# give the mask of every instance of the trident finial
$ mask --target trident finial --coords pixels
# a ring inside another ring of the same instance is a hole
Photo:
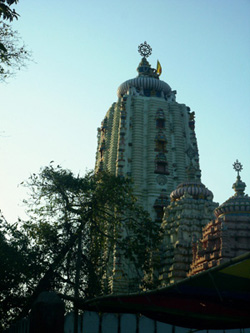
[[[242,165],[238,160],[238,158],[235,163],[233,165],[234,170],[237,172],[237,176],[239,177],[239,172],[242,171],[243,167]]]
[[[152,54],[152,49],[149,44],[147,44],[146,40],[145,42],[140,44],[138,47],[138,51],[140,54],[142,56],[146,58]]]

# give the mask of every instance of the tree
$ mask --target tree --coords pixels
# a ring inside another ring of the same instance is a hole
[[[15,74],[17,70],[19,70],[25,66],[26,61],[31,59],[31,54],[26,48],[21,39],[17,31],[14,31],[9,24],[4,23],[3,21],[0,21],[0,81],[4,81]]]
[[[21,311],[26,301],[26,297],[30,294],[33,287],[33,283],[39,279],[44,269],[39,264],[39,256],[36,250],[36,246],[30,247],[30,240],[26,235],[18,230],[17,223],[12,225],[7,222],[0,211],[0,294],[0,316],[1,320],[0,325],[0,333],[8,324],[15,319],[17,314]]]
[[[18,2],[18,0],[0,0],[0,63],[0,81],[4,81],[11,76],[13,76],[16,72],[18,70],[25,66],[26,61],[31,60],[31,54],[26,48],[19,35],[17,31],[13,30],[11,26],[3,21],[6,20],[11,22],[19,17],[15,10],[10,8],[11,5]]]
[[[106,173],[87,173],[84,177],[74,176],[72,172],[50,164],[37,175],[33,173],[26,185],[32,191],[27,203],[29,217],[28,221],[19,222],[18,229],[22,243],[28,242],[21,250],[29,266],[35,273],[23,292],[22,311],[19,311],[20,316],[26,315],[31,304],[41,291],[48,290],[54,290],[65,296],[70,296],[76,299],[80,297],[86,299],[108,292],[104,277],[113,255],[114,247],[118,245],[123,257],[138,269],[138,279],[143,280],[144,272],[147,272],[152,248],[157,246],[158,236],[158,227],[151,220],[146,212],[136,204],[136,199],[132,192],[131,182],[127,179],[119,178]],[[40,263],[37,270],[33,260]],[[75,301],[75,313],[78,313]],[[18,283],[22,285],[24,281],[19,281]],[[15,240],[14,234],[11,243]],[[31,273],[28,268],[27,274]]]
[[[18,0],[0,0],[0,19],[1,17],[5,20],[13,21],[14,17],[16,19],[18,19],[19,14],[17,13],[16,13],[15,9],[11,9],[10,6],[18,3]]]

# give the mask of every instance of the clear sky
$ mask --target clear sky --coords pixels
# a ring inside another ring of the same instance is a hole
[[[94,168],[97,139],[97,129],[111,104],[117,100],[116,90],[121,83],[137,75],[136,69],[141,59],[137,51],[138,45],[146,40],[154,50],[148,60],[154,68],[159,58],[163,69],[161,79],[167,82],[173,90],[177,90],[177,102],[187,104],[196,114],[196,132],[200,154],[202,181],[214,194],[215,201],[221,203],[233,194],[232,186],[237,176],[232,167],[233,162],[237,159],[243,164],[242,178],[247,185],[246,192],[250,193],[250,0],[130,0],[124,1],[104,0],[86,1],[45,0],[39,1],[21,0],[15,9],[22,17],[12,25],[19,32],[28,47],[33,53],[34,63],[30,63],[26,70],[19,72],[16,77],[0,87],[1,113],[0,140],[1,165],[0,180],[0,207],[7,220],[14,222],[18,216],[24,217],[22,201],[26,196],[26,190],[17,185],[51,161],[84,176],[85,171]]]

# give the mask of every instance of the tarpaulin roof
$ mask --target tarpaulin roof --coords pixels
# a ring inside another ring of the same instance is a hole
[[[127,313],[140,313],[156,320],[178,326],[200,329],[214,329],[243,328],[250,327],[250,252],[249,252],[228,262],[183,280],[170,286],[151,291],[131,294],[120,294],[105,296],[86,301],[79,301],[79,307],[86,310],[102,312]]]

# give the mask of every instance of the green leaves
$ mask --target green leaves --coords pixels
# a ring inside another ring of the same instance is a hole
[[[8,234],[7,239],[3,238],[3,244],[7,244],[4,251],[6,258],[6,269],[9,273],[3,292],[0,296],[5,302],[5,308],[13,309],[13,315],[18,313],[23,307],[22,315],[26,314],[32,301],[37,294],[45,289],[49,289],[70,295],[78,295],[83,298],[91,298],[109,291],[108,280],[113,269],[114,254],[119,252],[121,262],[127,261],[138,274],[137,280],[142,282],[144,274],[150,271],[150,261],[152,250],[159,240],[158,228],[151,220],[147,212],[137,205],[137,201],[133,193],[130,180],[119,178],[107,173],[97,173],[89,172],[83,177],[79,175],[75,176],[70,170],[52,164],[42,169],[39,174],[33,174],[24,185],[29,189],[29,198],[25,201],[29,217],[27,221],[21,221],[10,227],[6,221],[0,227],[0,236]],[[11,269],[14,258],[18,258],[19,265],[11,274]],[[10,302],[7,294],[15,297]],[[8,282],[12,281],[11,289],[8,289]]]
[[[1,42],[0,45],[0,51],[5,52],[7,52],[7,50],[3,44]]]
[[[16,13],[15,9],[11,9],[10,6],[15,3],[16,5],[18,1],[19,0],[0,0],[0,19],[1,17],[5,20],[13,21],[13,19],[18,19],[19,15],[20,14]],[[5,4],[6,2],[7,4],[7,5]]]
[[[10,225],[4,218],[0,212],[0,264],[1,268],[0,273],[0,315],[1,321],[0,330],[6,326],[9,322],[13,320],[20,311],[25,303],[26,297],[30,292],[35,281],[37,281],[37,277],[41,276],[42,269],[39,263],[38,257],[39,257],[36,247],[31,247],[29,238],[25,233],[25,231],[19,228],[17,223]]]

